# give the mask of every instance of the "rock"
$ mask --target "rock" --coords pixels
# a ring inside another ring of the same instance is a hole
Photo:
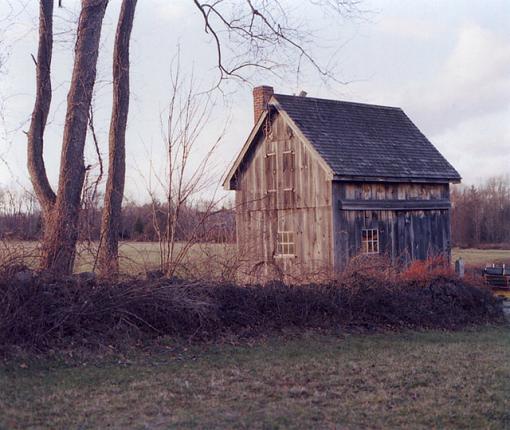
[[[27,269],[18,272],[14,275],[14,279],[19,282],[25,283],[29,282],[34,278],[34,274],[31,270]]]
[[[154,280],[162,278],[164,275],[163,271],[158,269],[159,270],[151,270],[146,272],[146,279],[149,280]]]
[[[77,273],[76,275],[81,282],[92,282],[96,280],[96,274],[93,272],[79,272],[81,273]]]

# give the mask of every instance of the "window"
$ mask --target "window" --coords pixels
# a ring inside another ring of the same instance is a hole
[[[367,254],[374,254],[379,253],[379,233],[377,229],[362,229],[362,253]]]
[[[290,229],[284,218],[281,218],[278,223],[277,242],[277,247],[276,251],[277,255],[282,256],[294,256],[295,254],[294,232]]]
[[[283,256],[287,256],[294,255],[295,253],[294,236],[294,232],[290,231],[278,231],[277,236],[277,254]]]

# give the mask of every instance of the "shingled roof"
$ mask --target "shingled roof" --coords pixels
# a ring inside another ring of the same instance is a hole
[[[400,108],[324,99],[274,94],[270,102],[276,109],[285,112],[322,157],[337,177],[391,178],[460,181],[460,175],[420,131]]]

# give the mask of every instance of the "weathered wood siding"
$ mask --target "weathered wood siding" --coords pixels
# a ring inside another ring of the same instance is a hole
[[[298,130],[293,130],[282,115],[274,113],[267,124],[256,138],[233,180],[236,191],[236,219],[238,247],[243,264],[244,278],[253,281],[278,277],[303,279],[343,270],[351,258],[361,253],[363,229],[376,229],[378,233],[379,253],[388,255],[392,261],[406,263],[415,259],[422,259],[441,254],[450,259],[450,228],[449,183],[380,182],[334,181],[327,167],[316,151],[300,139]],[[279,254],[277,243],[278,231],[292,232],[293,236],[292,256]]]
[[[342,270],[351,258],[360,253],[362,242],[362,229],[377,229],[379,233],[379,251],[389,256],[393,262],[401,261],[406,263],[415,259],[421,259],[440,254],[450,258],[450,209],[402,210],[342,210],[340,201],[365,201],[370,200],[403,201],[437,201],[440,208],[442,202],[449,200],[449,184],[413,183],[391,183],[333,182],[334,251],[335,258],[334,265],[336,270]],[[433,208],[434,203],[427,205]]]
[[[332,268],[333,260],[331,239],[333,235],[331,203],[332,183],[319,157],[299,139],[281,116],[274,114],[268,127],[258,137],[235,179],[236,197],[236,217],[238,248],[249,272],[258,275],[273,276],[272,271],[289,275],[323,271]],[[276,243],[279,224],[281,229],[294,233],[295,252],[293,257],[277,255]]]

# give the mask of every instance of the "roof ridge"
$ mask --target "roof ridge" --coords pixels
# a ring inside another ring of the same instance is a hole
[[[298,99],[313,100],[332,102],[334,103],[356,105],[366,107],[373,107],[386,109],[397,110],[403,111],[401,107],[374,104],[358,102],[344,100],[330,99],[316,97],[312,97],[286,94],[274,93],[273,96],[277,98],[280,96],[286,97],[290,97]]]

